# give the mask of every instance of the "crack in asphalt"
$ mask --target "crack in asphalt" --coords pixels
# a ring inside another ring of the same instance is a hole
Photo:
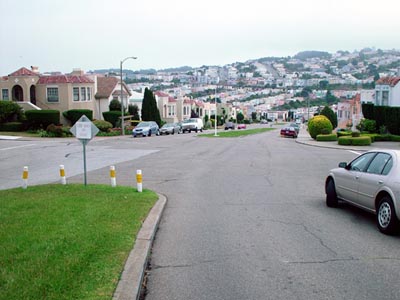
[[[400,261],[400,258],[388,257],[379,257],[355,258],[352,257],[348,258],[343,258],[331,259],[316,261],[283,261],[284,263],[289,264],[323,264],[333,262],[337,262],[354,261],[358,261],[373,260],[371,261],[378,260],[385,260],[396,261]]]

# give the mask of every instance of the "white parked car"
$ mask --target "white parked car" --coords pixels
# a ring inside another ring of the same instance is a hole
[[[339,168],[332,169],[327,177],[325,185],[326,197],[326,204],[330,207],[336,207],[338,204],[338,199],[343,200],[353,205],[375,214],[378,229],[383,233],[388,234],[394,234],[400,232],[400,150],[381,150],[379,151],[369,151],[359,156],[349,163],[343,162],[339,164]]]
[[[198,131],[202,132],[204,127],[203,122],[201,118],[189,118],[191,119],[187,119],[182,122],[182,131],[184,134],[187,130],[190,134],[191,131],[195,131],[197,133]]]

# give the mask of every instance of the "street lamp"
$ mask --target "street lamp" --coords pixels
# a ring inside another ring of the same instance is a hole
[[[129,59],[137,59],[137,57],[133,57],[133,56],[131,57],[127,57],[121,61],[120,62],[120,88],[121,96],[120,94],[121,100],[121,127],[122,135],[124,135],[124,110],[123,95],[123,91],[122,74],[122,67],[124,62]]]
[[[214,136],[218,136],[217,131],[217,119],[218,121],[217,114],[217,99],[216,94],[217,88],[215,88],[215,98],[214,96],[215,100],[215,123],[214,121],[215,125],[215,131]]]

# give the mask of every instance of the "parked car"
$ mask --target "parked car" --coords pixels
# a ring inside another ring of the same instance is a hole
[[[235,128],[235,124],[233,122],[229,121],[225,123],[224,128],[226,130],[232,129],[233,131]]]
[[[285,137],[289,136],[287,137],[297,138],[297,133],[294,127],[285,127],[281,129],[280,134],[281,136]]]
[[[369,151],[359,156],[349,163],[343,162],[339,163],[339,168],[330,170],[325,182],[326,202],[327,206],[332,207],[337,207],[339,199],[372,213],[376,214],[376,221],[378,229],[383,233],[388,234],[398,233],[400,229],[400,150],[381,150],[379,151]]]
[[[263,118],[260,122],[260,124],[268,124],[268,121],[264,119]]]
[[[291,127],[295,128],[295,129],[298,136],[300,130],[300,126],[296,123],[292,123],[288,126]]]
[[[177,124],[179,123],[165,123],[160,129],[160,135],[165,134],[170,134],[181,133],[181,127]]]
[[[144,136],[150,136],[153,134],[159,135],[159,127],[157,123],[153,121],[141,121],[132,131],[133,138],[139,135]]]
[[[182,122],[182,131],[184,134],[187,130],[190,134],[191,131],[195,131],[197,133],[198,131],[202,132],[203,130],[203,123],[202,119],[198,118],[189,118],[191,119],[187,119]]]
[[[238,124],[237,127],[237,129],[246,129],[246,124]]]

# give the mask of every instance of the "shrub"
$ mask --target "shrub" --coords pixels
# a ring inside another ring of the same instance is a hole
[[[352,132],[351,135],[353,137],[360,137],[361,136],[360,132],[354,131],[356,132]]]
[[[109,132],[107,131],[113,127],[111,123],[103,120],[94,120],[93,123],[100,131],[105,132]]]
[[[7,123],[0,124],[0,131],[17,132],[23,131],[23,123],[21,122],[5,122]]]
[[[319,134],[321,135],[317,135],[316,140],[319,141],[337,141],[337,135],[335,134]]]
[[[352,137],[348,136],[341,136],[343,137],[339,137],[338,140],[338,144],[341,145],[351,145],[352,143]]]
[[[122,114],[121,111],[111,111],[107,112],[103,112],[103,116],[104,120],[111,123],[113,127],[116,127],[117,121],[120,125],[120,118]]]
[[[337,116],[335,112],[328,106],[325,106],[321,112],[320,115],[324,115],[325,116],[329,119],[331,123],[333,128],[336,128],[337,126]]]
[[[2,123],[14,121],[19,121],[23,119],[23,112],[21,107],[16,103],[12,101],[1,100],[0,103],[0,123]]]
[[[46,128],[51,124],[60,124],[60,112],[57,110],[29,110],[25,112],[25,114],[27,121],[27,125],[29,129],[33,129]]]
[[[337,131],[337,137],[346,136],[351,136],[352,134],[352,132],[350,131]]]
[[[47,126],[46,130],[48,133],[50,137],[62,137],[63,135],[63,133],[62,126],[60,125],[51,124]]]
[[[328,128],[324,128],[321,130],[321,134],[324,135],[325,135],[332,134],[330,133]]]
[[[114,99],[112,100],[111,101],[109,105],[109,111],[121,111],[121,104],[118,100]]]
[[[92,120],[93,118],[93,114],[92,110],[84,109],[71,109],[73,110],[64,111],[63,114],[64,117],[71,122],[72,125],[76,123],[81,117],[82,115],[86,115],[86,118],[87,116],[89,120]]]
[[[345,136],[343,137],[339,137],[338,140],[338,144],[341,145],[347,145],[362,146],[366,146],[371,145],[371,139],[369,136],[355,137],[351,137]]]
[[[376,122],[375,120],[363,119],[359,122],[361,123],[357,126],[360,131],[366,131],[370,133],[375,133],[376,131]]]
[[[314,139],[316,139],[317,135],[322,134],[323,131],[329,134],[331,133],[333,128],[331,123],[327,117],[322,115],[317,115],[310,119],[308,123],[308,130],[310,134],[310,136]]]

